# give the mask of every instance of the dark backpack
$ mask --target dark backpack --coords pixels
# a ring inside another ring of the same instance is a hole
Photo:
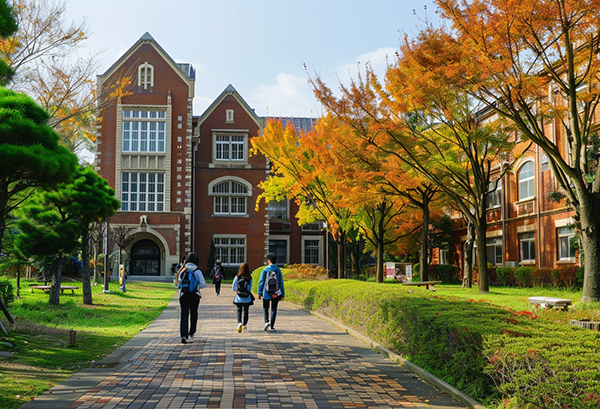
[[[271,270],[267,272],[266,281],[266,290],[268,294],[272,296],[278,292],[279,290],[279,282],[277,272],[277,270]]]
[[[220,266],[216,266],[215,274],[214,279],[217,281],[221,281],[223,277],[222,271],[222,267]]]
[[[193,293],[196,289],[198,285],[198,281],[195,274],[189,270],[187,270],[182,274],[182,278],[179,283],[179,287],[182,294],[188,294]]]
[[[237,289],[237,295],[242,298],[245,298],[249,296],[250,292],[248,288],[249,282],[246,278],[242,277],[239,277],[237,282],[237,286],[236,291]]]

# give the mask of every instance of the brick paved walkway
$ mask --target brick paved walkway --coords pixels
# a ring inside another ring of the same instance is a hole
[[[221,296],[217,297],[211,285],[202,291],[203,296],[200,306],[199,329],[192,344],[181,344],[179,334],[179,305],[175,297],[161,317],[123,347],[102,361],[99,366],[84,370],[22,407],[28,409],[65,408],[332,408],[465,408],[444,393],[439,392],[346,333],[326,322],[284,302],[280,304],[275,334],[263,332],[262,303],[258,302],[250,308],[249,330],[237,334],[236,311],[227,285],[223,286]]]

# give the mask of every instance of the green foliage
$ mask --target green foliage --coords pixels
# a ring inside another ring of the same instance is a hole
[[[522,287],[531,287],[532,283],[531,277],[534,270],[534,268],[528,267],[517,267],[514,271],[514,275],[516,283],[517,284]]]
[[[460,283],[460,270],[457,266],[451,265],[446,265],[440,264],[442,265],[437,265],[433,279],[437,280],[441,280],[445,284],[456,283]]]
[[[514,275],[514,268],[510,267],[499,267],[496,269],[496,273],[501,282],[504,286],[509,286],[513,285]]]
[[[10,305],[14,300],[15,299],[14,294],[14,289],[13,285],[11,281],[6,279],[1,279],[0,282],[0,296],[6,306]]]

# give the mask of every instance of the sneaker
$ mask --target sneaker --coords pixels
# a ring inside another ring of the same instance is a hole
[[[182,337],[181,339],[181,343],[185,344],[189,342],[188,341],[186,337]]]
[[[270,327],[268,328],[268,332],[277,332],[277,330],[275,329],[276,328]]]
[[[266,322],[264,327],[264,331],[268,331],[269,327],[270,327],[270,323],[268,322]]]
[[[245,324],[243,327],[244,332],[245,331],[247,331],[247,327]]]
[[[237,332],[240,333],[243,331],[243,327],[241,323],[239,323],[237,328]]]
[[[193,337],[189,336],[188,335],[187,342],[188,343],[192,343],[193,341]]]

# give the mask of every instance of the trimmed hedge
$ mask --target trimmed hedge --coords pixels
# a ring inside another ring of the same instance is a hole
[[[539,316],[527,311],[517,312],[482,302],[432,294],[428,290],[350,280],[308,281],[285,279],[286,300],[329,317],[361,333],[393,350],[472,397],[486,403],[490,407],[531,408],[597,408],[600,397],[600,355],[596,352],[600,344],[600,337],[597,333],[555,322],[558,312],[542,311]]]
[[[5,305],[8,306],[13,302],[15,298],[14,293],[14,287],[11,281],[7,279],[4,279],[0,280],[0,296],[2,299]]]

